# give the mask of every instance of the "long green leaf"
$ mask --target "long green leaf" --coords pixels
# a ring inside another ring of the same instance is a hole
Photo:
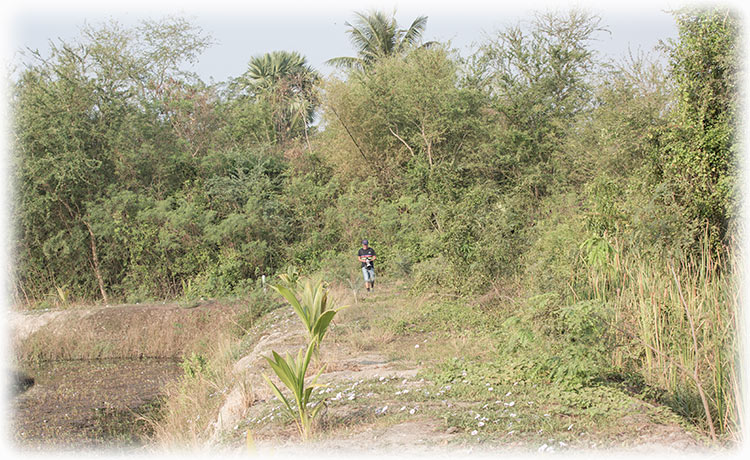
[[[312,328],[312,324],[306,310],[296,297],[294,293],[290,289],[283,286],[271,284],[270,286],[285,298],[292,306],[294,310],[303,322],[305,327],[308,331]]]
[[[282,358],[279,354],[274,351],[271,351],[275,359],[273,360],[267,357],[265,357],[280,380],[293,392],[295,388],[296,373],[291,368],[285,359]]]
[[[325,334],[330,323],[333,319],[337,312],[336,310],[328,310],[322,314],[318,320],[315,324],[313,330],[313,334],[317,339],[319,343]]]
[[[264,378],[271,387],[276,396],[285,406],[292,416],[295,416],[295,411],[285,396],[281,392],[277,386],[273,383],[267,375],[262,374]]]

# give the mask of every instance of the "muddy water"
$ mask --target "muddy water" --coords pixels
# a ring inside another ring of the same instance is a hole
[[[176,379],[182,371],[178,363],[172,360],[152,360],[63,361],[27,367],[22,370],[34,378],[34,385],[21,394],[12,397],[11,404],[14,410],[12,426],[13,440],[17,449],[77,451],[103,448],[110,449],[114,448],[133,449],[145,444],[151,432],[150,425],[144,418],[154,417],[158,414],[159,396],[163,394],[166,384]]]

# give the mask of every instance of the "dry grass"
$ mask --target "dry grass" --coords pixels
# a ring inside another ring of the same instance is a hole
[[[210,437],[214,428],[213,424],[217,419],[219,411],[228,397],[240,400],[239,409],[244,411],[256,401],[255,392],[247,380],[235,374],[233,370],[235,362],[232,351],[237,339],[225,334],[207,348],[205,355],[193,355],[194,359],[185,361],[182,367],[190,367],[191,371],[185,372],[181,378],[169,384],[166,389],[165,401],[159,420],[151,421],[154,429],[154,439],[159,446],[167,449],[178,448],[200,448]],[[194,357],[199,356],[205,359],[205,366],[201,366],[200,361]]]
[[[194,349],[202,343],[210,342],[219,332],[231,329],[237,311],[231,306],[203,306],[191,309],[185,309],[173,305],[129,305],[85,310],[81,309],[68,311],[49,324],[39,328],[24,339],[14,342],[15,357],[20,361],[35,361],[85,359],[131,358],[179,358],[185,351]]]

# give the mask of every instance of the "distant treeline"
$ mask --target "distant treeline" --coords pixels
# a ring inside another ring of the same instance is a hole
[[[582,11],[536,15],[527,26],[510,27],[481,42],[470,56],[462,56],[442,43],[420,41],[428,19],[420,16],[407,30],[398,28],[392,16],[359,14],[349,28],[356,56],[332,59],[343,71],[325,78],[294,51],[277,51],[250,58],[246,72],[229,81],[211,85],[180,69],[210,46],[211,38],[182,18],[148,22],[129,30],[115,23],[85,27],[79,40],[55,43],[49,55],[36,55],[13,83],[13,283],[16,302],[34,305],[70,301],[136,301],[177,297],[185,294],[212,296],[239,295],[254,287],[257,279],[293,263],[307,272],[325,268],[333,278],[348,279],[357,242],[366,236],[378,250],[384,272],[413,278],[416,288],[436,287],[466,293],[484,292],[499,280],[519,277],[565,291],[583,242],[600,237],[649,254],[694,253],[707,243],[715,251],[732,242],[737,206],[739,25],[737,17],[723,9],[676,12],[679,37],[662,45],[665,60],[638,54],[625,62],[602,62],[590,45],[605,27],[597,17]]]

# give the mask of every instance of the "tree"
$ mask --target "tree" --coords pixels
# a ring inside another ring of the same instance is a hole
[[[596,67],[595,53],[589,46],[596,33],[602,31],[600,18],[585,12],[574,10],[566,14],[549,13],[537,15],[529,31],[519,25],[509,28],[484,44],[473,58],[470,83],[484,90],[491,99],[492,112],[496,115],[496,156],[487,159],[488,171],[500,183],[522,187],[531,192],[535,199],[545,194],[551,180],[555,180],[555,154],[561,150],[565,137],[571,132],[577,118],[592,106],[591,75]]]
[[[267,104],[277,141],[282,144],[304,132],[309,147],[308,128],[313,121],[319,98],[316,88],[321,76],[307,62],[306,58],[295,52],[276,51],[251,58],[246,72],[234,82],[233,86],[250,99],[251,103]]]
[[[712,9],[708,10],[683,10],[676,13],[679,35],[678,41],[670,41],[665,45],[670,57],[671,76],[676,88],[677,104],[671,115],[671,127],[665,131],[663,139],[664,148],[656,162],[664,180],[677,187],[683,203],[700,225],[709,225],[714,243],[726,237],[731,218],[736,217],[739,147],[736,136],[739,107],[738,87],[740,75],[740,20],[728,10]]]
[[[361,77],[339,82],[332,80],[326,88],[326,101],[327,115],[331,117],[326,125],[327,132],[336,139],[330,138],[330,145],[338,144],[330,152],[332,160],[348,179],[358,178],[362,180],[375,176],[382,185],[393,186],[405,180],[410,168],[417,168],[413,171],[417,176],[430,175],[442,163],[460,164],[470,150],[480,115],[475,91],[458,88],[458,64],[442,46],[429,49],[419,49],[402,58],[397,56],[385,57],[372,65],[372,71]]]
[[[355,11],[356,18],[354,25],[346,21],[345,25],[349,27],[348,33],[351,41],[357,52],[357,57],[339,57],[328,60],[328,64],[344,68],[353,68],[361,70],[368,68],[375,62],[384,57],[404,54],[411,49],[419,46],[427,21],[427,16],[420,16],[416,18],[408,29],[399,29],[395,16],[395,10],[389,18],[383,11],[374,11],[366,14]],[[429,42],[421,46],[429,47],[435,43]]]
[[[15,85],[13,96],[13,173],[17,194],[12,211],[15,234],[16,286],[31,298],[43,297],[49,292],[67,290],[68,294],[89,298],[96,289],[103,300],[108,301],[107,289],[114,279],[122,276],[122,260],[108,266],[102,258],[101,246],[108,236],[96,232],[102,228],[91,211],[108,202],[114,186],[159,196],[184,183],[194,169],[188,165],[195,150],[184,148],[183,140],[194,144],[199,139],[197,127],[185,123],[184,110],[174,94],[167,94],[167,85],[195,84],[195,77],[181,69],[182,62],[193,60],[211,42],[198,29],[178,17],[149,22],[131,30],[122,29],[117,23],[85,28],[79,41],[53,43],[48,57],[35,52]]]

